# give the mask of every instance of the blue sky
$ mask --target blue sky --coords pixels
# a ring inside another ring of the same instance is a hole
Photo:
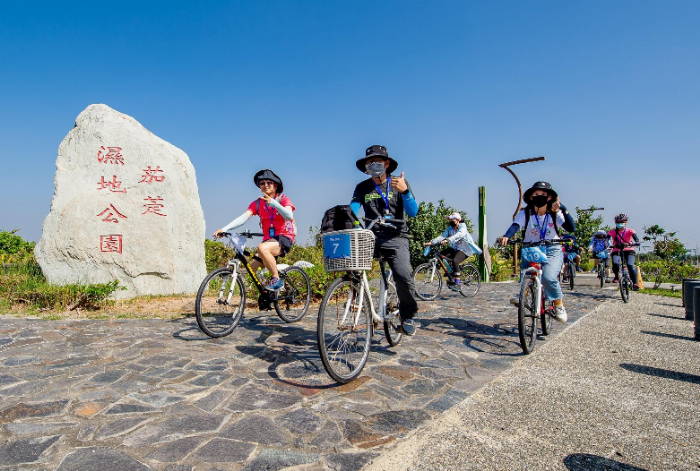
[[[477,219],[477,186],[487,186],[489,241],[507,229],[518,197],[513,178],[498,163],[542,155],[548,160],[516,168],[525,186],[541,179],[552,183],[566,206],[603,206],[606,224],[620,211],[630,215],[630,227],[658,224],[675,231],[691,247],[700,239],[698,195],[700,128],[700,1],[497,1],[399,1],[121,2],[2,2],[0,14],[0,230],[20,228],[22,236],[37,241],[51,202],[57,149],[79,113],[91,103],[104,103],[140,121],[146,128],[185,151],[195,166],[208,234],[240,214],[258,193],[251,180],[257,169],[271,167],[284,178],[286,192],[297,206],[296,216],[302,237],[309,226],[319,224],[324,208],[348,202],[354,187],[363,177],[353,164],[370,144],[386,145],[421,201],[443,199]]]

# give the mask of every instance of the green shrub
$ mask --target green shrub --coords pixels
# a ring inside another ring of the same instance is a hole
[[[234,251],[221,242],[205,239],[204,246],[205,244],[205,261],[207,272],[210,272],[217,268],[225,267],[228,261],[234,257]]]

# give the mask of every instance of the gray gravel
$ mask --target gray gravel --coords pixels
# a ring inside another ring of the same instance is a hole
[[[368,465],[366,470],[590,470],[700,470],[700,343],[693,340],[693,324],[685,319],[680,299],[634,294],[629,305],[614,300],[577,322],[554,341],[538,343],[536,351],[425,429],[405,439]]]

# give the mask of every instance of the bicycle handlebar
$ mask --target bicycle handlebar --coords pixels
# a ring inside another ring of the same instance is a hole
[[[240,235],[246,237],[246,238],[261,237],[263,236],[263,233],[256,233],[249,231],[251,230],[246,230],[246,231],[235,234]],[[234,233],[225,232],[221,235],[227,237],[231,237]]]
[[[541,245],[558,245],[567,239],[559,239],[543,240],[535,242],[523,242],[523,239],[510,239],[507,243],[513,245],[519,243],[523,245],[523,247],[529,247]]]
[[[404,220],[386,217],[380,216],[374,219],[370,219],[365,217],[361,218],[366,222],[370,222],[366,229],[371,229],[375,225],[377,225],[389,227],[399,228],[394,225],[402,226],[406,223]]]

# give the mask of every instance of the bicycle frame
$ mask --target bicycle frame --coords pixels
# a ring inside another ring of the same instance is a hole
[[[442,267],[443,271],[450,281],[453,281],[454,278],[452,272],[447,268],[445,258],[437,253],[437,250],[433,248],[436,252],[434,256],[427,263],[431,263],[432,267],[430,279],[430,282],[432,282],[434,278],[438,264]]]
[[[540,307],[539,308],[540,313],[544,312],[544,305],[542,301],[543,290],[542,281],[541,283],[542,269],[541,264],[533,262],[530,262],[530,267],[522,271],[522,276],[532,278],[535,284],[536,289],[535,298],[535,305]]]
[[[375,322],[383,322],[386,317],[386,308],[387,278],[384,267],[385,267],[385,262],[380,257],[380,270],[381,274],[379,298],[378,303],[380,309],[379,313],[375,308],[371,296],[368,295],[370,311]],[[363,271],[360,283],[359,303],[353,323],[353,327],[355,327],[359,319],[359,315],[362,311],[365,292],[369,293],[370,291],[369,281],[365,271]],[[350,307],[350,303],[347,302],[343,316],[339,325],[342,325],[347,317]]]

